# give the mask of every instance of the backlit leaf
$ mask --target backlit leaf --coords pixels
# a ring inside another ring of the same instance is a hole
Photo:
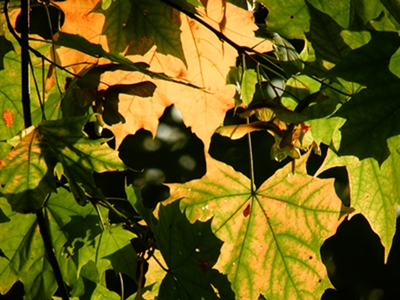
[[[0,191],[1,195],[7,199],[14,211],[25,213],[37,211],[42,205],[48,193],[55,191],[55,183],[53,175],[53,169],[55,165],[55,161],[50,157],[48,149],[44,148],[41,140],[40,133],[37,129],[32,127],[17,146],[9,152],[7,156],[1,161],[0,172],[0,182],[1,186]]]
[[[140,41],[144,38],[152,39],[157,47],[157,52],[167,55],[172,55],[178,58],[186,64],[186,60],[180,39],[180,21],[179,14],[166,4],[157,0],[148,0],[146,1],[136,0],[131,1],[132,8],[130,14],[123,32],[127,35],[130,40]]]
[[[127,36],[123,29],[128,19],[131,8],[131,1],[127,0],[122,0],[118,1],[111,1],[111,5],[104,10],[101,9],[101,7],[104,2],[98,4],[94,11],[95,12],[103,13],[105,16],[105,24],[104,22],[102,33],[107,36],[107,42],[110,52],[116,53],[120,53],[124,51],[129,43]]]
[[[3,60],[5,55],[9,52],[13,50],[14,50],[13,44],[8,40],[7,40],[5,36],[0,36],[0,70],[2,70],[4,69],[4,65]]]
[[[268,8],[269,12],[268,16],[266,20],[269,30],[276,32],[278,32],[286,38],[290,39],[293,38],[302,38],[305,32],[309,31],[310,22],[310,18],[307,6],[306,5],[303,0],[300,1],[296,0],[285,1],[285,0],[278,1],[274,0],[263,0],[259,2],[261,2]]]
[[[51,227],[54,238],[53,243],[58,261],[64,272],[63,276],[69,285],[74,284],[80,275],[81,270],[87,263],[91,261],[95,263],[95,267],[99,275],[98,282],[102,281],[104,284],[105,271],[109,269],[113,269],[117,272],[121,272],[129,276],[135,281],[136,261],[136,254],[129,240],[136,236],[129,231],[122,229],[122,225],[118,224],[109,225],[101,223],[94,207],[89,204],[83,207],[77,204],[72,194],[63,189],[59,189],[57,194],[52,195],[48,202],[46,209],[48,212]]]
[[[129,276],[134,280],[136,280],[136,262],[137,256],[130,242],[131,239],[135,237],[135,235],[129,231],[123,229],[121,225],[117,225],[113,224],[106,228],[98,238],[99,246],[96,251],[97,255],[97,267],[101,273],[108,269],[113,270],[117,273],[121,272]]]
[[[113,126],[113,131],[116,136],[117,146],[127,134],[131,134],[142,128],[149,130],[155,135],[159,118],[166,107],[172,104],[181,112],[185,125],[191,128],[196,135],[202,140],[207,148],[211,137],[217,127],[221,125],[225,112],[234,107],[235,104],[233,98],[235,91],[233,86],[225,86],[226,76],[231,68],[236,64],[237,51],[226,43],[222,43],[215,35],[202,25],[180,13],[181,42],[188,67],[174,57],[161,54],[154,47],[140,60],[150,64],[150,69],[155,72],[162,71],[171,77],[186,80],[203,89],[198,90],[182,85],[171,84],[167,82],[154,81],[158,88],[150,99],[140,99],[136,97],[120,96],[119,111],[126,121],[124,125]],[[254,37],[254,31],[258,28],[251,22],[254,14],[227,3],[226,5],[224,33],[240,45],[244,44],[250,47],[257,46],[263,51],[272,51],[272,43]],[[141,75],[131,74],[108,75],[104,74],[102,80],[111,84],[117,84],[139,82],[149,79]],[[219,25],[214,21],[204,15],[204,20],[219,30]],[[239,20],[245,22],[245,26],[237,27],[236,25]],[[216,4],[209,1],[209,5]]]
[[[256,88],[254,87],[257,83],[257,75],[255,71],[251,69],[247,69],[249,70],[244,70],[242,80],[241,78],[240,92],[242,97],[243,103],[247,106],[252,102],[254,93]]]
[[[1,60],[4,62],[4,69],[0,71],[0,140],[7,140],[12,138],[25,129],[22,110],[21,95],[21,81],[20,48],[17,41],[13,40],[13,47],[14,51],[8,51],[9,46],[6,46],[4,56]],[[32,79],[30,88],[31,94],[30,100],[33,124],[37,125],[42,119],[40,107],[34,83]],[[42,84],[41,75],[39,76],[42,72],[42,61],[32,55],[33,70],[37,76],[37,81],[40,86]],[[51,114],[55,113],[56,109],[54,103],[46,102],[45,111],[47,117],[51,119]],[[49,49],[49,45],[41,45],[33,41],[32,44],[37,50],[47,53]],[[48,70],[48,66],[45,66],[44,71]],[[54,89],[50,89],[49,93],[54,92]]]
[[[277,134],[283,135],[278,126],[277,126],[271,122],[267,122],[259,121],[248,124],[232,125],[224,126],[217,128],[216,133],[218,133],[223,136],[226,136],[233,140],[239,139],[246,135],[247,134],[256,131],[269,130]]]
[[[185,210],[190,221],[212,219],[212,228],[218,238],[224,242],[216,268],[221,272],[227,274],[237,298],[256,299],[261,292],[267,299],[319,299],[326,288],[330,285],[325,268],[320,261],[319,249],[326,238],[333,234],[342,216],[351,211],[340,206],[341,202],[334,192],[332,180],[322,180],[305,174],[305,163],[308,155],[304,155],[299,161],[294,175],[290,164],[279,170],[252,194],[250,187],[250,180],[222,163],[208,160],[208,173],[201,179],[192,181],[182,185],[170,185],[171,197],[168,201],[181,198],[181,209]]]
[[[338,157],[333,151],[329,151],[327,156],[323,164],[316,174],[317,175],[328,169],[339,166],[345,166],[349,175],[349,179],[351,202],[352,207],[355,209],[355,213],[362,213],[367,219],[373,230],[378,234],[385,249],[385,260],[388,258],[396,228],[396,211],[399,205],[400,189],[397,183],[400,179],[398,169],[400,165],[400,155],[396,150],[380,167],[375,159],[369,158],[359,161],[357,158],[349,156]]]
[[[89,140],[84,134],[82,130],[84,125],[90,118],[85,116],[52,121],[42,122],[38,128],[44,138],[44,142],[51,150],[53,156],[62,164],[66,176],[71,184],[71,188],[75,188],[76,197],[81,203],[85,203],[86,199],[80,186],[80,183],[89,194],[99,196],[99,192],[94,183],[93,176],[93,171],[97,172],[114,171],[121,171],[127,168],[120,159],[117,152],[109,147],[104,140]]]

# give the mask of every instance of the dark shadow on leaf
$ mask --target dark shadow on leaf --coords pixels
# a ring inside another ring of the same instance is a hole
[[[94,240],[96,236],[102,232],[102,230],[99,223],[99,219],[97,215],[89,215],[84,218],[80,216],[71,216],[71,220],[61,229],[68,235],[68,240],[64,246],[66,253],[72,256],[77,253],[77,251],[85,245],[94,245]]]
[[[391,152],[387,143],[387,139],[400,134],[400,116],[397,112],[400,108],[400,101],[398,97],[398,90],[400,79],[390,71],[390,63],[393,55],[400,46],[400,39],[397,33],[387,32],[371,32],[372,38],[368,44],[353,51],[328,74],[343,78],[349,81],[355,82],[368,86],[354,96],[337,111],[334,116],[343,118],[347,122],[340,128],[342,139],[338,151],[338,155],[352,155],[357,157],[361,160],[370,157],[376,159],[380,165],[384,162]]]
[[[10,220],[4,213],[2,209],[0,209],[0,223],[5,223],[10,221]]]
[[[212,268],[218,259],[223,242],[214,235],[211,230],[211,219],[206,222],[195,221],[192,225],[186,217],[185,213],[180,211],[179,206],[180,201],[176,201],[171,204],[160,207],[159,216],[159,223],[154,229],[157,243],[167,265],[168,272],[161,284],[158,299],[188,299],[192,300],[209,299],[234,299],[235,295],[231,289],[227,276],[220,273],[216,270]]]
[[[8,193],[4,194],[0,193],[0,195],[4,196],[7,200],[11,207],[13,211],[20,213],[34,213],[39,210],[42,206],[49,192],[55,190],[55,186],[54,177],[50,169],[44,176],[44,178],[39,182],[38,186],[33,189],[24,190],[20,193]]]
[[[342,60],[351,50],[349,46],[344,41],[340,34],[343,29],[337,22],[328,15],[315,8],[306,1],[310,15],[310,30],[305,34],[308,41],[310,41],[315,52],[315,60],[311,62],[306,62],[305,67],[306,74],[314,74],[318,76],[322,76],[328,70],[326,62],[336,64]]]

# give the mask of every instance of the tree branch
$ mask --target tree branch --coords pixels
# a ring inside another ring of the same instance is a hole
[[[25,128],[29,128],[32,124],[30,104],[30,95],[29,72],[30,64],[29,51],[31,48],[29,45],[29,24],[30,4],[30,0],[21,0],[21,38],[16,34],[11,24],[8,13],[8,7],[10,0],[6,0],[4,6],[4,11],[8,27],[11,33],[19,43],[21,47],[21,67],[22,101],[24,121]],[[63,300],[69,300],[69,294],[62,277],[61,271],[56,259],[49,234],[49,230],[42,210],[39,210],[36,215],[45,249],[46,256],[52,267],[54,275],[60,289]]]

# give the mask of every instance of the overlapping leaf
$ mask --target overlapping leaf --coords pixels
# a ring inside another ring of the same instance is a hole
[[[171,185],[171,201],[182,197],[181,206],[191,221],[212,219],[212,230],[224,243],[216,268],[222,272],[227,274],[237,298],[254,299],[261,293],[268,299],[319,299],[325,289],[329,284],[325,269],[320,260],[319,249],[325,239],[333,233],[342,215],[350,211],[340,207],[341,203],[334,192],[332,180],[322,180],[309,176],[305,172],[306,155],[301,158],[295,173],[292,173],[290,164],[279,170],[256,191],[252,193],[250,187],[250,180],[226,165],[215,161],[208,163],[208,173],[201,179],[181,185]]]
[[[196,221],[191,225],[184,214],[179,211],[179,201],[166,206],[161,206],[158,214],[159,220],[157,226],[153,228],[158,245],[169,270],[161,284],[158,299],[232,299],[234,295],[225,276],[221,274],[213,268],[219,256],[222,243],[211,231],[211,221],[205,222]]]
[[[4,55],[4,70],[0,70],[0,91],[0,140],[5,140],[10,139],[20,133],[24,128],[24,123],[22,110],[21,95],[20,49],[17,41],[13,40],[13,47],[16,51],[8,51],[10,43],[6,43],[4,50],[8,52]],[[40,107],[33,79],[30,86],[31,90],[31,101],[32,121],[34,125],[37,125],[42,119]],[[33,69],[38,76],[43,71],[42,64],[40,59],[32,57]],[[56,109],[54,104],[46,103],[45,108],[45,114],[49,117],[53,114]],[[36,43],[32,43],[38,50],[46,53],[50,50],[48,45],[39,45]],[[42,85],[42,80],[41,75],[36,78],[38,84]],[[46,65],[44,72],[48,69]],[[54,92],[52,90],[48,92]]]
[[[162,114],[165,107],[173,103],[181,112],[186,125],[191,127],[196,134],[208,145],[212,133],[222,122],[225,112],[233,107],[234,87],[225,87],[225,76],[229,71],[229,67],[235,64],[237,53],[235,49],[223,43],[208,29],[187,17],[166,7],[171,14],[165,14],[157,21],[167,20],[175,26],[180,25],[172,36],[170,31],[162,33],[152,27],[146,22],[140,25],[142,29],[137,33],[144,38],[144,42],[154,38],[157,48],[152,49],[143,57],[129,57],[136,61],[144,61],[150,65],[150,71],[164,73],[170,76],[184,80],[204,89],[200,90],[163,82],[156,80],[157,90],[153,97],[143,101],[134,97],[120,96],[119,112],[126,119],[126,124],[116,126],[114,130],[118,145],[127,134],[131,134],[142,128],[150,130],[154,135],[158,124],[157,120]],[[223,27],[223,32],[238,44],[252,47],[260,44],[257,49],[263,52],[272,50],[272,44],[255,38],[253,31],[257,29],[252,20],[252,14],[227,3],[224,17],[226,21]],[[149,79],[143,75],[127,74],[105,74],[101,80],[110,84],[119,84],[137,82]],[[132,13],[139,14],[148,19],[158,16],[164,4],[159,4],[137,9],[132,6]],[[58,52],[62,61],[72,63],[69,56],[65,56],[62,52]],[[107,11],[107,18],[118,18],[113,11]],[[127,24],[138,22],[137,18],[129,17]],[[65,32],[74,33],[72,26],[67,25]],[[85,31],[81,34],[89,41],[93,40]],[[209,1],[208,5],[222,5],[215,1]],[[178,50],[180,44],[183,52],[179,55]],[[239,21],[244,25],[239,27],[235,26]],[[127,53],[133,53],[133,44]],[[211,19],[204,16],[205,20],[212,23]],[[70,5],[80,7],[80,4],[71,3]]]
[[[25,213],[35,211],[41,207],[48,193],[55,191],[55,183],[53,173],[55,162],[46,150],[42,148],[42,143],[40,138],[40,134],[37,129],[31,128],[31,129],[16,147],[10,151],[6,157],[1,161],[0,172],[0,180],[1,186],[0,191],[0,195],[6,198],[14,210]]]
[[[305,0],[277,1],[263,0],[261,1],[270,11],[270,12],[267,18],[267,23],[270,30],[278,32],[287,38],[300,38],[304,37],[304,32],[308,32],[310,27],[310,21],[313,21],[313,17],[310,13],[309,8],[316,9],[328,15],[344,28],[348,27],[351,19],[350,8],[351,0],[340,1],[334,5],[328,0]]]
[[[98,4],[94,11],[95,12],[103,13],[105,16],[105,21],[103,27],[102,33],[107,36],[107,41],[108,47],[110,52],[115,53],[119,53],[123,52],[127,47],[129,43],[129,39],[123,29],[128,19],[131,8],[131,1],[127,0],[123,0],[119,1],[112,1],[109,6],[103,9],[104,1]]]
[[[50,217],[50,225],[56,237],[62,235],[59,242],[56,238],[53,246],[61,246],[56,248],[56,253],[60,264],[65,266],[63,269],[65,278],[69,278],[68,268],[74,269],[75,280],[84,266],[91,261],[95,263],[96,270],[99,274],[99,278],[96,282],[104,284],[104,272],[109,269],[113,269],[117,272],[122,272],[135,280],[136,260],[136,254],[133,248],[130,244],[130,240],[136,236],[129,231],[123,230],[121,225],[115,225],[102,224],[96,211],[92,205],[88,205],[84,207],[78,205],[70,193],[63,189],[59,189],[57,194],[52,196],[49,200],[46,208]],[[63,262],[62,258],[70,258]]]
[[[167,55],[172,55],[178,58],[186,64],[186,60],[180,39],[180,21],[179,14],[173,8],[158,0],[151,0],[145,1],[135,0],[131,2],[132,8],[130,12],[130,15],[123,32],[128,36],[130,40],[136,41],[140,41],[146,38],[152,40],[156,46],[158,52]],[[133,47],[130,47],[129,52],[135,51]],[[139,48],[141,46],[139,42],[138,44]]]
[[[86,138],[82,130],[89,117],[79,117],[62,120],[42,122],[37,128],[31,130],[21,141],[2,161],[0,176],[2,187],[0,191],[2,196],[6,197],[14,210],[21,212],[33,212],[41,207],[47,194],[55,190],[55,181],[53,172],[56,162],[60,162],[69,181],[71,190],[79,201],[84,204],[86,199],[81,183],[87,192],[93,195],[100,195],[95,186],[92,175],[94,171],[98,172],[124,170],[125,166],[119,158],[118,153],[110,148],[101,140],[90,140]]]
[[[18,213],[12,212],[10,207],[4,198],[0,198],[0,208],[10,221],[1,223],[0,247],[4,255],[0,257],[0,293],[3,294],[7,292],[16,281],[20,280],[24,285],[24,290],[26,299],[36,299],[51,298],[57,288],[53,273],[51,266],[45,257],[45,252],[42,238],[40,234],[37,221],[35,215],[29,214],[23,215]]]
[[[397,96],[397,90],[400,72],[398,68],[399,57],[396,51],[400,43],[397,34],[381,32],[372,34],[372,39],[368,44],[351,52],[348,57],[333,69],[330,73],[350,81],[356,82],[367,86],[367,88],[354,95],[351,100],[340,108],[335,115],[345,120],[345,124],[340,128],[341,140],[335,145],[340,155],[352,155],[362,159],[370,157],[375,158],[379,164],[383,163],[390,153],[387,143],[387,139],[400,133],[398,118],[396,112],[399,108],[399,102]],[[354,73],[354,69],[359,70]]]
[[[283,0],[281,1],[263,0],[259,2],[261,2],[268,8],[270,12],[266,21],[269,29],[278,33],[289,39],[294,38],[300,38],[304,36],[304,32],[307,32],[309,29],[310,16],[306,4],[302,1],[295,0],[285,1]]]
[[[85,190],[90,194],[100,196],[96,187],[92,176],[93,172],[118,171],[125,170],[126,167],[120,159],[117,152],[109,147],[104,140],[90,140],[86,138],[82,130],[83,126],[90,118],[89,117],[80,117],[44,122],[39,125],[38,129],[44,138],[43,142],[51,151],[53,156],[62,164],[65,174],[69,181],[71,189],[78,201],[82,203],[86,203],[86,197],[80,185],[81,183]]]

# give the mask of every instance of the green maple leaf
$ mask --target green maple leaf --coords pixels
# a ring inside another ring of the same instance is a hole
[[[310,27],[310,20],[312,21],[313,17],[310,13],[309,9],[316,9],[324,13],[333,19],[344,28],[348,28],[351,17],[350,12],[350,0],[341,1],[332,6],[332,3],[327,0],[322,0],[318,1],[312,0],[293,0],[287,1],[281,0],[279,1],[264,0],[259,1],[268,8],[269,12],[268,16],[266,20],[269,30],[277,32],[287,38],[304,38],[304,32],[308,32]]]
[[[390,149],[386,140],[400,134],[399,117],[395,112],[400,108],[397,93],[397,89],[399,82],[400,70],[398,66],[400,40],[397,33],[385,32],[372,32],[369,43],[353,51],[340,63],[328,73],[345,79],[350,82],[357,82],[368,87],[357,93],[335,113],[333,117],[338,117],[345,121],[344,125],[339,129],[341,137],[334,141],[335,149],[339,155],[352,155],[362,159],[371,157],[377,160],[380,165],[387,159],[391,151],[395,150],[398,145]]]
[[[0,36],[0,70],[2,70],[4,69],[4,65],[3,60],[5,55],[9,52],[14,50],[14,47],[12,43],[4,36]]]
[[[109,269],[124,273],[135,279],[135,270],[136,254],[130,244],[130,239],[134,237],[132,233],[122,229],[122,225],[115,225],[105,228],[101,227],[99,218],[93,206],[87,205],[83,207],[77,204],[72,194],[61,187],[49,197],[44,210],[47,218],[51,242],[64,281],[73,289],[71,293],[79,296],[90,289],[83,289],[81,285],[85,282],[101,290],[105,289],[104,284],[105,271]],[[57,287],[52,268],[47,259],[35,214],[20,214],[12,211],[4,198],[0,198],[0,208],[5,217],[0,227],[2,233],[0,240],[1,249],[4,255],[0,256],[0,292],[5,294],[18,279],[24,284],[25,298],[30,299],[50,299]]]
[[[268,8],[269,12],[268,16],[266,20],[267,25],[270,31],[278,32],[281,35],[288,39],[296,38],[300,38],[304,37],[304,32],[307,32],[309,29],[310,23],[310,18],[309,14],[308,9],[304,1],[293,0],[287,1],[263,0],[259,1]]]
[[[45,251],[42,238],[40,234],[36,216],[31,214],[21,214],[11,211],[10,207],[4,198],[0,198],[0,208],[10,221],[1,223],[1,227],[0,243],[4,256],[0,257],[0,293],[3,294],[7,292],[17,280],[21,281],[24,285],[24,290],[26,299],[50,299],[56,290],[57,286],[50,263],[46,259]]]
[[[158,250],[153,255],[154,259],[149,259],[149,270],[146,276],[147,285],[143,289],[143,299],[152,299],[158,294],[158,299],[233,299],[234,295],[226,277],[213,268],[219,256],[222,243],[211,231],[210,221],[205,222],[195,221],[192,225],[179,209],[179,200],[167,206],[160,206],[157,220],[149,209],[144,208],[140,194],[140,190],[131,186],[126,186],[127,199],[135,209],[144,219],[155,235]]]
[[[400,156],[397,151],[390,155],[390,156],[380,167],[375,159],[369,158],[360,161],[356,158],[351,156],[338,157],[334,152],[330,150],[323,164],[316,174],[317,175],[330,168],[341,166],[345,166],[349,176],[349,180],[351,203],[352,207],[355,209],[355,213],[360,213],[364,215],[370,224],[371,228],[378,234],[385,249],[385,261],[388,257],[396,229],[396,211],[399,205],[400,193],[400,186],[396,183],[400,180],[398,169],[400,165]]]
[[[52,121],[42,122],[39,126],[23,137],[21,141],[2,161],[0,176],[1,187],[0,192],[2,196],[6,197],[13,209],[20,212],[34,212],[41,207],[47,194],[55,190],[54,168],[57,162],[61,163],[65,174],[69,181],[70,187],[76,198],[83,205],[86,201],[84,190],[90,194],[101,197],[101,193],[95,185],[93,178],[93,171],[98,172],[126,170],[125,166],[118,156],[118,152],[108,147],[104,139],[94,140],[89,140],[82,131],[84,125],[91,117],[85,116]]]
[[[84,134],[82,130],[84,125],[91,117],[85,116],[52,121],[43,122],[39,125],[38,129],[43,136],[43,143],[49,148],[56,159],[62,164],[65,174],[69,181],[71,189],[78,201],[85,204],[86,198],[80,185],[81,184],[88,193],[95,196],[101,196],[100,192],[95,185],[92,174],[93,172],[120,171],[127,169],[118,156],[118,152],[108,147],[105,139],[93,140],[89,140]]]
[[[320,257],[319,249],[326,238],[333,234],[342,215],[351,211],[343,206],[334,191],[332,180],[323,180],[307,175],[305,170],[306,154],[298,162],[295,174],[293,174],[291,163],[279,170],[253,193],[250,187],[250,180],[230,167],[215,161],[208,163],[208,172],[202,179],[179,185],[171,185],[171,196],[169,201],[181,199],[181,207],[191,221],[212,219],[212,229],[216,236],[224,242],[216,268],[221,272],[227,274],[237,298],[256,299],[261,292],[267,299],[319,299],[330,283]]]
[[[158,299],[233,299],[234,295],[229,285],[226,275],[222,275],[216,270],[213,267],[219,256],[222,243],[211,231],[211,221],[204,222],[196,221],[192,224],[189,222],[184,213],[181,213],[179,209],[179,202],[178,201],[169,205],[160,207],[158,225],[153,228],[159,249],[162,254],[168,269],[168,271],[161,284],[159,292]]]
[[[56,190],[55,182],[53,173],[53,169],[55,165],[55,161],[47,151],[41,147],[41,142],[38,130],[31,127],[30,132],[24,136],[19,144],[7,154],[7,156],[1,161],[0,172],[0,180],[1,186],[0,191],[0,195],[6,198],[14,210],[23,213],[36,211],[41,207],[48,193]]]
[[[242,98],[243,103],[247,106],[252,102],[254,93],[255,93],[257,81],[257,75],[255,71],[251,69],[244,70],[243,75],[241,79],[240,91]]]
[[[15,39],[11,45],[10,43],[0,39],[0,54],[4,54],[0,59],[4,64],[4,69],[0,69],[0,140],[7,140],[12,138],[25,129],[24,122],[21,99],[21,59],[19,51],[19,44]],[[35,125],[42,121],[42,111],[39,102],[35,85],[31,83],[30,88],[30,105],[32,120],[32,124]],[[53,118],[57,114],[58,108],[58,98],[54,98],[54,94],[58,87],[54,87],[48,91],[48,95],[52,95],[50,99],[42,100],[44,103],[44,109],[47,119]],[[48,72],[48,65],[42,70],[42,62],[40,58],[32,56],[32,67],[36,76],[36,81],[39,86],[42,86],[42,72]],[[31,46],[43,53],[49,53],[50,45],[36,43],[32,41]],[[13,49],[9,49],[12,45]],[[18,51],[10,51],[16,49]]]
[[[397,79],[400,74],[398,63],[399,56],[398,49],[400,45],[400,39],[397,33],[389,32],[371,32],[371,40],[365,45],[350,52],[347,57],[328,73],[328,75],[342,78],[346,80],[359,83],[368,86],[389,83]]]

